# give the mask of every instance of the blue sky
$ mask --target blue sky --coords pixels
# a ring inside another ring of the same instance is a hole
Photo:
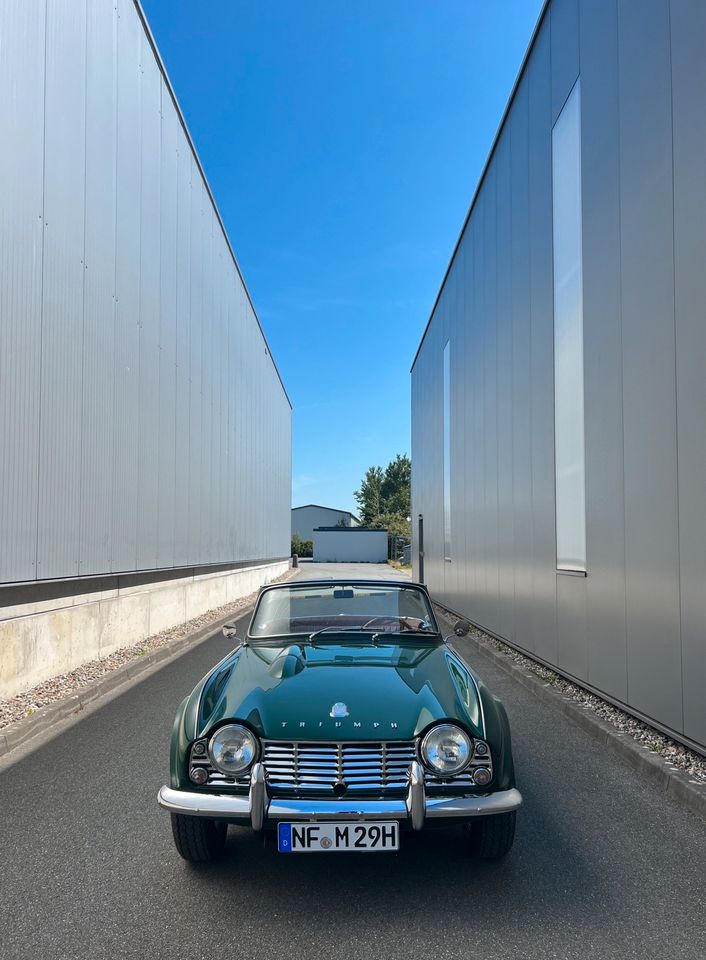
[[[293,405],[293,506],[311,502],[355,510],[353,495],[368,465],[385,464],[398,452],[410,452],[410,386],[409,369],[536,20],[542,0],[286,0],[143,0],[143,4]]]

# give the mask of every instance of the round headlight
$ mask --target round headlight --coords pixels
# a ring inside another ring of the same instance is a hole
[[[220,772],[229,776],[234,776],[244,773],[252,764],[258,755],[258,744],[257,740],[250,730],[243,726],[236,724],[232,724],[220,728],[211,739],[209,746],[209,755],[212,763]]]
[[[426,766],[439,776],[446,777],[454,776],[461,772],[469,763],[473,754],[473,741],[464,730],[452,724],[440,724],[429,731],[423,739],[421,746],[421,757]]]

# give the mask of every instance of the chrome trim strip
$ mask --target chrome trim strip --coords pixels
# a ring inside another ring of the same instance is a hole
[[[409,776],[409,786],[405,803],[407,811],[413,830],[421,830],[423,826],[426,812],[426,799],[424,785],[424,772],[420,763],[416,760],[410,765]]]
[[[257,762],[253,767],[251,776],[249,798],[250,804],[251,822],[253,830],[258,831],[262,830],[267,812],[267,792],[264,766],[261,762]]]
[[[174,789],[165,785],[158,791],[158,803],[160,807],[171,813],[215,818],[242,817],[250,817],[250,802],[249,797],[241,795],[202,794]]]
[[[312,820],[337,820],[394,819],[404,821],[410,818],[406,800],[313,800],[270,798],[264,821]],[[249,819],[251,815],[251,798],[243,795],[206,794],[177,790],[163,785],[158,794],[158,804],[167,811],[186,815],[225,819]],[[515,788],[482,796],[425,798],[426,812],[425,818],[466,818],[510,812],[517,809],[522,803],[522,795]]]

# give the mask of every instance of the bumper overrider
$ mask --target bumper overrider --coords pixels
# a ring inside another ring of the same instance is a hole
[[[269,796],[264,765],[257,762],[252,769],[248,796],[211,793],[199,793],[162,786],[158,794],[158,805],[171,813],[225,820],[249,821],[254,830],[259,831],[267,824],[282,821],[395,820],[408,822],[414,830],[422,829],[427,819],[444,818],[462,820],[468,818],[512,812],[522,804],[522,795],[514,788],[477,796],[430,797],[426,794],[423,766],[415,760],[409,768],[407,793],[404,799],[293,799]]]

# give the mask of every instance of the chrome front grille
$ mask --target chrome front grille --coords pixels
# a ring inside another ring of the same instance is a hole
[[[273,788],[288,788],[299,792],[333,790],[337,783],[347,786],[346,793],[405,788],[410,765],[417,755],[414,741],[398,741],[386,743],[349,743],[263,741],[263,760],[269,785]]]
[[[268,789],[274,795],[287,795],[324,794],[334,797],[336,784],[345,785],[345,796],[406,790],[408,772],[411,764],[417,757],[415,741],[357,742],[266,741],[262,743],[262,761],[265,767]],[[427,786],[433,792],[443,792],[449,788],[473,788],[473,770],[481,766],[493,770],[491,754],[481,756],[476,752],[468,768],[462,773],[448,780],[435,779],[427,770],[425,777]],[[226,776],[213,767],[207,753],[198,756],[191,747],[190,768],[203,767],[208,773],[207,786],[214,786],[246,789],[250,780],[249,774],[237,778]]]

